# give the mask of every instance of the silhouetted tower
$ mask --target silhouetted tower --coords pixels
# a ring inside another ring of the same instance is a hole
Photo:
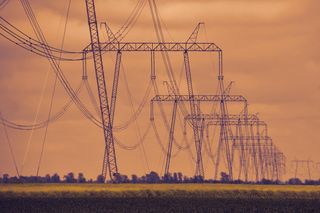
[[[310,167],[313,163],[313,161],[309,160],[293,160],[292,162],[294,163],[295,167],[295,177],[296,179],[299,172],[299,168],[300,169],[306,168],[308,173],[309,180],[311,180],[311,172]]]
[[[115,149],[112,128],[112,121],[108,98],[105,78],[104,73],[104,69],[101,51],[97,22],[94,0],[86,0],[86,8],[91,41],[91,49],[93,56],[94,65],[96,77],[101,114],[102,123],[104,135],[105,143],[105,149],[103,165],[102,171],[102,175],[105,179],[108,171],[109,171],[109,176],[112,181],[114,177],[118,172],[118,170]]]

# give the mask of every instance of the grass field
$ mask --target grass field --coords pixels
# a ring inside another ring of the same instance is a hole
[[[0,185],[0,212],[112,212],[319,212],[320,204],[320,186],[259,185],[237,185],[215,184],[128,184],[111,185],[90,184],[27,184],[23,185]]]

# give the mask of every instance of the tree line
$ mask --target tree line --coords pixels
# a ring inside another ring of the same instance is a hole
[[[153,171],[149,173],[140,177],[134,174],[130,178],[126,175],[122,175],[118,173],[114,174],[114,178],[113,183],[119,183],[144,184],[177,183],[220,183],[243,184],[279,184],[302,185],[302,184],[309,185],[320,185],[320,180],[305,180],[303,181],[297,178],[292,178],[284,182],[280,181],[279,180],[275,181],[264,179],[258,182],[245,182],[241,180],[231,180],[228,174],[221,172],[220,175],[221,176],[220,180],[205,179],[201,176],[188,177],[183,175],[181,172],[177,172],[171,173],[167,175],[161,176]],[[44,176],[21,176],[19,177],[15,176],[11,177],[7,174],[4,174],[0,179],[0,183],[5,184],[30,183],[77,183],[81,184],[88,183],[104,183],[106,182],[103,176],[99,175],[96,179],[86,179],[83,173],[79,173],[76,175],[72,172],[71,172],[63,176],[60,176],[56,173],[52,175],[48,174]]]

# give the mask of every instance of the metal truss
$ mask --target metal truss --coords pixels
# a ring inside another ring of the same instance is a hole
[[[170,52],[186,52],[184,51],[193,52],[218,52],[222,51],[216,44],[212,43],[200,43],[178,42],[167,42],[163,43],[153,42],[112,42],[108,43],[100,43],[101,49],[99,49],[103,52],[115,52],[119,51],[128,52],[147,52],[151,51],[156,52],[163,52],[161,51]],[[83,49],[86,51],[92,51],[92,47],[88,46]]]
[[[118,171],[115,149],[114,145],[114,141],[112,129],[112,121],[108,99],[103,63],[100,43],[98,30],[94,0],[86,0],[86,7],[88,22],[90,33],[91,42],[90,46],[93,57],[95,71],[99,97],[102,123],[104,132],[105,146],[105,151],[102,172],[103,177],[106,178],[108,172],[111,180],[113,180],[114,176]]]
[[[243,96],[239,95],[228,95],[224,96],[218,95],[196,95],[189,97],[191,96],[185,95],[158,95],[153,98],[152,98],[151,102],[158,101],[163,102],[167,101],[167,102],[171,101],[176,101],[181,102],[185,101],[186,102],[191,100],[195,101],[206,102],[219,102],[223,101],[232,102],[244,102],[246,103],[247,101]]]

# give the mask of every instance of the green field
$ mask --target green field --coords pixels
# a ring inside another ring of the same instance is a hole
[[[0,185],[0,208],[1,212],[109,212],[258,212],[319,212],[320,204],[320,186],[258,185],[197,184],[120,184],[116,185],[86,184],[24,184],[22,185]]]

